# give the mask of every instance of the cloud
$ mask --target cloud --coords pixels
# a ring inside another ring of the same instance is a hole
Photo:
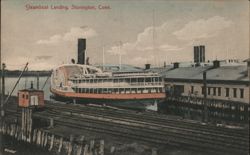
[[[52,58],[52,56],[42,55],[44,56],[38,56],[34,58],[37,60],[48,60]]]
[[[232,21],[228,20],[227,20],[223,17],[219,16],[215,16],[207,19],[200,19],[195,21],[191,21],[186,24],[183,28],[177,31],[173,32],[173,36],[174,34],[178,39],[183,40],[190,40],[201,39],[210,38],[215,36],[219,34],[219,32],[226,28],[230,27],[233,23]]]
[[[60,36],[62,35],[53,35],[55,36],[51,36],[48,40],[41,40],[37,41],[37,44],[54,44],[60,42],[62,37]]]
[[[79,27],[75,27],[70,29],[70,31],[64,34],[63,39],[63,40],[68,41],[74,41],[76,39],[81,37],[88,38],[92,37],[97,35],[96,31],[94,29],[84,26],[80,27],[79,29]]]
[[[63,34],[58,34],[54,35],[49,38],[45,40],[39,40],[35,43],[40,44],[55,44],[64,41],[73,41],[77,40],[77,39],[82,37],[86,38],[90,38],[96,36],[97,34],[95,30],[86,26],[82,26],[80,27],[73,27],[67,32]]]
[[[159,49],[162,50],[172,51],[176,51],[184,49],[183,47],[180,47],[173,45],[164,44],[164,45],[159,46]]]
[[[157,50],[165,51],[180,50],[183,48],[176,46],[178,45],[172,45],[174,40],[169,38],[173,38],[173,35],[168,31],[170,31],[169,24],[166,22],[161,25],[156,27],[155,28],[151,26],[144,29],[144,31],[138,34],[135,42],[122,43],[118,44],[115,45],[108,50],[108,52],[114,55],[119,55],[120,52],[123,55],[129,55],[137,52],[138,50],[140,54],[142,51],[147,52],[153,52]]]
[[[136,57],[132,57],[131,60],[131,62],[134,62],[132,64],[136,65],[137,66],[138,66],[149,63],[151,60],[151,63],[154,59],[155,58],[151,55],[147,57],[140,56]]]
[[[214,16],[207,19],[200,19],[184,23],[183,21],[177,20],[169,22],[170,21],[165,22],[160,25],[154,27],[152,26],[147,27],[140,33],[138,33],[134,42],[118,43],[111,47],[107,52],[112,55],[116,57],[121,54],[123,59],[122,62],[126,62],[128,64],[142,65],[146,63],[150,63],[156,65],[163,64],[163,61],[168,61],[168,63],[175,61],[183,61],[192,60],[192,47],[195,43],[199,42],[210,41],[212,37],[216,37],[221,38],[219,34],[223,32],[224,30],[228,31],[228,29],[233,23],[232,21],[219,16]]]
[[[167,55],[167,57],[171,57],[172,55],[176,54],[182,50],[187,47],[187,43],[179,40],[171,33],[176,30],[176,22],[178,22],[178,20],[171,22],[165,22],[160,25],[154,27],[152,26],[147,27],[140,33],[138,33],[134,42],[118,43],[117,43],[113,46],[107,51],[109,54],[117,56],[121,54],[122,56],[122,62],[124,63],[138,65],[142,66],[146,63],[151,63],[156,65],[158,63],[165,61]]]
[[[133,50],[135,47],[134,43],[127,43],[117,42],[115,46],[111,47],[107,52],[113,55],[121,55],[119,54],[123,55],[126,55],[128,52],[129,51]]]

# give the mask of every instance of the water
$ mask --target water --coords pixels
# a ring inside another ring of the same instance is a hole
[[[12,96],[17,96],[18,89],[19,90],[27,88],[30,88],[31,84],[31,80],[33,83],[34,88],[38,87],[37,86],[37,78],[35,77],[22,77],[17,86],[12,94]],[[18,79],[18,77],[6,77],[5,80],[5,93],[7,94],[11,93],[12,90]],[[44,90],[45,99],[48,100],[50,99],[50,94],[51,96],[50,89],[50,78],[49,78],[43,90]],[[39,80],[39,85],[40,89],[42,88],[45,82],[48,77],[40,77]]]

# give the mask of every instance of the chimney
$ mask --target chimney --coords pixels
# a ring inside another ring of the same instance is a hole
[[[247,64],[247,68],[248,72],[247,73],[250,80],[250,58],[247,59],[242,62],[246,62]]]
[[[173,67],[174,69],[179,68],[179,62],[175,62],[174,64],[173,62]]]
[[[77,64],[85,64],[85,57],[86,43],[86,39],[83,38],[79,38],[78,41],[78,59]]]
[[[205,47],[206,46],[202,45],[200,47],[200,62],[203,62],[204,64],[205,60]]]
[[[213,63],[213,68],[217,68],[220,67],[220,61],[216,60],[214,60]]]
[[[150,64],[145,64],[145,70],[150,69]]]
[[[194,46],[194,63],[199,64],[197,63],[205,62],[205,46],[203,45],[199,45],[201,46]]]
[[[166,62],[164,60],[164,68],[166,68]]]
[[[196,46],[194,46],[194,63],[197,63],[198,61],[198,47]]]

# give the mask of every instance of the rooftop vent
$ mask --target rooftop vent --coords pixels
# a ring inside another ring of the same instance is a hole
[[[145,69],[147,69],[145,70],[150,69],[151,64],[145,64]]]
[[[219,68],[220,66],[220,61],[216,60],[214,60],[213,63],[213,68]]]
[[[173,67],[174,69],[179,68],[179,62],[175,62],[174,64],[173,62]]]

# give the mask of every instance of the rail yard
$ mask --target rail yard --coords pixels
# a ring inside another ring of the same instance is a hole
[[[135,149],[141,148],[136,154],[163,154],[171,147],[179,147],[194,151],[203,151],[208,153],[219,154],[223,153],[232,154],[247,154],[249,144],[248,127],[243,127],[233,128],[229,126],[217,126],[213,124],[208,124],[165,115],[152,112],[139,112],[106,106],[66,104],[62,102],[54,101],[45,101],[45,107],[41,110],[33,110],[32,115],[33,125],[34,129],[30,130],[31,140],[36,138],[35,143],[53,152],[58,152],[62,154],[79,154],[79,147],[75,147],[80,144],[84,151],[91,153],[91,148],[97,147],[98,152],[94,149],[97,154],[117,154],[133,154],[137,151],[131,149],[131,145],[136,145]],[[6,133],[13,131],[13,125],[20,126],[23,118],[23,112],[14,101],[17,99],[12,97],[12,101],[8,105],[6,113]],[[71,142],[73,147],[70,150],[67,142],[63,143],[63,140]],[[81,141],[79,144],[79,137],[84,137]],[[5,131],[2,125],[1,132]],[[57,137],[58,143],[53,137]],[[103,146],[102,150],[100,147],[101,143]],[[54,147],[51,146],[54,140]],[[28,118],[29,114],[24,117]],[[8,121],[9,120],[16,120],[14,121]]]

